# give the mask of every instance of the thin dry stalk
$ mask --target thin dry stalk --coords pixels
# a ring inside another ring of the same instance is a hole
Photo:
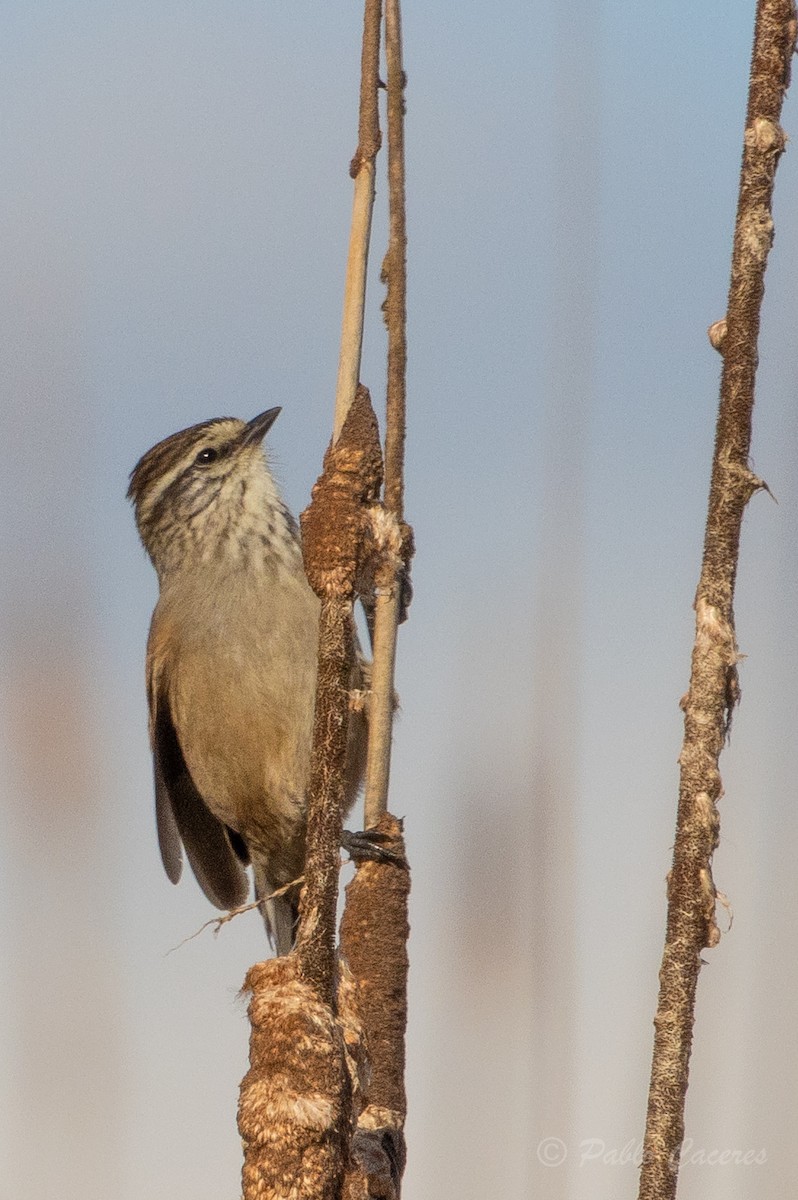
[[[404,488],[404,452],[406,425],[406,370],[407,354],[406,331],[406,252],[405,153],[404,149],[405,81],[402,58],[401,18],[399,0],[386,0],[385,31],[387,74],[387,126],[389,205],[389,244],[383,267],[383,278],[387,288],[384,310],[388,336],[388,360],[384,498],[386,506],[400,522],[403,518]]]
[[[379,571],[374,609],[372,684],[369,708],[369,734],[364,801],[364,824],[367,830],[375,827],[386,810],[390,773],[393,721],[393,688],[400,603],[400,590],[396,583],[397,571],[388,566]]]
[[[378,101],[381,13],[381,0],[366,0],[362,49],[358,147],[350,165],[350,173],[354,180],[353,208],[344,295],[342,328],[334,419],[333,440],[337,440],[360,380],[367,269],[375,191],[376,158],[381,142]]]
[[[779,120],[796,38],[796,16],[793,0],[759,0],[757,13],[725,335],[720,346],[724,358],[702,567],[695,603],[696,629],[689,690],[683,701],[685,730],[680,760],[680,787],[673,864],[669,878],[667,929],[662,963],[639,1200],[672,1200],[676,1192],[698,975],[703,948],[716,945],[720,935],[715,920],[716,891],[710,866],[719,835],[718,802],[722,793],[719,758],[739,693],[733,599],[743,512],[752,494],[764,485],[748,467],[760,314],[767,257],[773,240],[772,195],[777,164],[786,142]]]
[[[387,123],[389,199],[389,242],[382,273],[387,289],[384,312],[388,335],[388,353],[384,499],[386,512],[396,521],[389,547],[377,572],[373,628],[372,690],[369,713],[370,726],[364,807],[365,827],[375,826],[387,808],[394,705],[394,678],[397,634],[402,600],[401,589],[404,564],[410,552],[411,532],[403,525],[404,489],[404,453],[406,418],[406,225],[404,135],[404,75],[402,59],[400,0],[386,0],[385,25],[387,75]]]

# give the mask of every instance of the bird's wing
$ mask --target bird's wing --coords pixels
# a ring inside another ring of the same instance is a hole
[[[169,880],[176,885],[182,874],[183,858],[181,841],[161,763],[162,759],[158,729],[159,723],[159,688],[161,672],[159,662],[148,654],[147,671],[147,686],[149,713],[149,735],[153,759],[156,811],[157,834],[162,861]]]
[[[167,875],[172,882],[178,882],[182,868],[181,841],[195,876],[207,898],[220,909],[231,909],[246,900],[248,889],[247,875],[230,842],[225,825],[211,813],[195,785],[187,767],[172,718],[163,673],[156,655],[149,662],[148,689],[150,712],[150,739],[153,752],[157,827],[161,856]]]

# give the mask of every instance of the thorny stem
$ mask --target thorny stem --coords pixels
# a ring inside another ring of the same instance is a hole
[[[759,324],[766,263],[773,237],[772,196],[776,167],[786,141],[779,120],[796,38],[796,15],[793,0],[758,0],[725,335],[722,344],[723,368],[701,574],[695,602],[696,626],[689,690],[683,701],[685,729],[680,761],[680,787],[673,864],[669,878],[667,928],[661,971],[639,1200],[672,1200],[676,1193],[698,975],[703,948],[716,945],[720,935],[714,917],[716,894],[710,863],[720,835],[717,803],[722,793],[719,758],[739,694],[733,600],[742,518],[749,498],[763,483],[750,471],[749,458]]]

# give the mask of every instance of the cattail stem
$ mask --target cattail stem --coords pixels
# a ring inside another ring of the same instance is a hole
[[[385,589],[380,589],[376,597],[374,614],[373,657],[369,714],[369,734],[364,801],[364,824],[367,829],[375,827],[386,810],[390,773],[393,721],[393,689],[400,597],[395,570],[388,567],[392,578]]]
[[[350,173],[354,180],[353,208],[344,295],[341,339],[334,419],[333,441],[338,439],[360,379],[367,272],[375,189],[376,158],[381,142],[378,102],[381,0],[366,0],[362,49],[358,147],[350,165]]]
[[[400,617],[403,562],[403,545],[409,532],[401,529],[404,501],[404,452],[406,417],[406,224],[404,134],[404,75],[402,59],[400,0],[386,0],[385,20],[388,114],[389,243],[383,266],[383,278],[387,286],[384,310],[388,339],[384,504],[396,522],[394,547],[386,548],[383,564],[378,574],[374,614],[373,653],[369,738],[364,805],[364,823],[367,828],[375,826],[386,811],[389,784],[394,702],[394,676],[398,625]]]
[[[406,329],[406,299],[407,287],[406,254],[407,239],[406,224],[404,130],[405,82],[402,58],[401,20],[399,0],[386,0],[385,33],[387,71],[387,128],[389,216],[389,245],[383,268],[383,278],[387,286],[384,310],[388,336],[387,408],[386,416],[384,501],[388,510],[401,522],[404,514],[404,453],[406,426],[406,374],[407,352]]]
[[[719,835],[718,801],[722,793],[719,758],[739,694],[733,601],[742,519],[749,497],[764,484],[750,471],[749,458],[759,325],[766,263],[773,237],[772,198],[776,167],[786,141],[779,120],[796,40],[796,14],[793,0],[758,0],[725,336],[720,347],[724,359],[701,574],[695,602],[696,628],[689,689],[684,701],[685,729],[680,761],[680,785],[673,867],[669,876],[667,930],[662,961],[639,1200],[672,1200],[676,1193],[698,976],[702,951],[720,940],[715,918],[716,891],[710,866]]]
[[[305,881],[301,896],[296,949],[302,977],[312,982],[323,1001],[333,1004],[334,950],[349,715],[349,702],[354,648],[352,610],[367,513],[377,498],[382,480],[382,460],[378,429],[367,388],[359,386],[339,439],[326,450],[323,472],[313,489],[311,503],[301,516],[303,556],[308,581],[321,602],[318,669],[308,806]]]

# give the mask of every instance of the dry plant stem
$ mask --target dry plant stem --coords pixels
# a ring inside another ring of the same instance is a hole
[[[201,927],[192,934],[183,939],[177,946],[171,948],[166,954],[170,954],[180,949],[190,941],[198,937],[207,929],[212,927],[215,938],[219,934],[223,926],[239,916],[254,910],[260,910],[267,900],[273,899],[286,894],[304,883],[304,876],[300,876],[289,883],[254,901],[243,904],[203,923]]]
[[[350,173],[354,180],[353,208],[344,296],[341,340],[334,419],[333,440],[337,440],[359,383],[362,345],[368,257],[375,192],[375,163],[380,144],[378,97],[381,0],[366,0],[362,49],[358,147],[350,165]]]
[[[405,166],[404,143],[404,95],[405,83],[402,59],[400,0],[386,0],[385,27],[387,74],[387,126],[389,205],[389,246],[382,270],[388,289],[384,307],[388,338],[387,414],[386,424],[384,501],[387,508],[400,522],[403,518],[404,456],[406,418],[406,244]]]
[[[721,347],[724,360],[701,575],[696,596],[696,629],[689,690],[683,701],[685,730],[680,760],[680,787],[673,864],[669,878],[667,929],[662,963],[639,1200],[671,1200],[676,1194],[679,1152],[684,1136],[684,1113],[697,981],[702,950],[717,943],[719,935],[714,916],[716,896],[710,863],[720,835],[717,803],[722,793],[718,762],[739,693],[736,665],[738,658],[733,616],[733,599],[742,517],[749,498],[763,483],[749,470],[749,456],[759,323],[766,262],[773,236],[771,205],[776,166],[786,140],[778,123],[797,32],[793,0],[761,0],[758,4],[725,336]]]
[[[296,946],[302,977],[312,982],[319,996],[330,1005],[333,1001],[334,949],[346,754],[348,734],[348,686],[353,664],[351,629],[352,601],[333,596],[322,600],[319,629],[319,660],[314,730],[314,745],[309,796],[305,885],[301,893],[300,920]]]
[[[360,385],[337,442],[331,444],[325,456],[323,473],[313,488],[311,504],[301,516],[305,568],[310,584],[321,602],[317,688],[309,794],[305,884],[301,895],[296,950],[302,978],[311,983],[321,1000],[333,1004],[334,948],[346,756],[352,661],[352,607],[371,506],[375,503],[382,480],[382,460],[377,426],[367,389]]]
[[[404,140],[404,76],[402,58],[400,5],[398,0],[386,0],[385,23],[387,78],[387,127],[389,194],[389,244],[383,266],[383,278],[387,285],[384,313],[388,334],[388,354],[384,499],[386,510],[401,523],[403,517],[404,455],[406,417],[406,222]],[[400,559],[388,556],[378,574],[374,616],[372,688],[370,707],[370,724],[363,820],[367,828],[374,826],[387,808],[394,705],[394,673],[400,606]]]
[[[353,1147],[352,1173],[360,1178],[358,1186],[348,1176],[346,1195],[397,1197],[405,1161],[404,1122],[407,1108],[404,1081],[405,1048],[404,1040],[407,1018],[407,905],[410,886],[410,871],[392,863],[365,862],[359,865],[354,880],[347,886],[347,900],[341,930],[341,949],[358,986],[358,1006],[369,1051],[371,1077],[366,1096],[366,1105],[360,1115]],[[401,823],[388,813],[376,825],[390,850],[404,859]]]
[[[244,1153],[242,1180],[244,1200],[283,1200],[288,1197],[300,1197],[304,1200],[339,1200],[348,1154],[348,1144],[352,1121],[352,1098],[343,1033],[329,1005],[321,1000],[313,986],[302,978],[299,962],[293,954],[254,965],[247,974],[243,991],[250,993],[250,1069],[241,1083],[238,1122]]]
[[[388,334],[388,353],[384,507],[372,510],[374,617],[364,824],[387,839],[388,848],[405,860],[401,823],[386,812],[389,779],[394,701],[394,670],[404,568],[411,549],[411,532],[403,525],[406,347],[406,237],[404,163],[404,78],[402,66],[399,0],[386,0],[385,17],[388,111],[389,243],[382,271],[387,290],[384,311]],[[344,1188],[344,1200],[399,1200],[406,1155],[404,1132],[406,1105],[404,1081],[408,961],[407,957],[409,870],[393,863],[359,863],[354,881],[349,885],[341,931],[341,951],[354,976],[371,1071],[365,1106],[358,1117]]]
[[[389,564],[382,574],[390,576],[386,586],[377,590],[374,611],[373,658],[369,707],[369,736],[366,767],[366,781],[364,799],[364,824],[367,829],[376,826],[387,808],[392,743],[394,678],[400,596],[396,570]]]

